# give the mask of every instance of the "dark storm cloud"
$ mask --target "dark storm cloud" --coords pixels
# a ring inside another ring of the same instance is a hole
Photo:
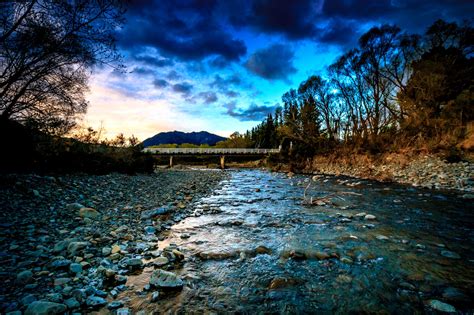
[[[267,117],[269,114],[274,113],[275,109],[280,105],[276,104],[273,106],[268,106],[262,105],[260,106],[253,103],[245,110],[237,108],[236,102],[231,102],[223,106],[227,109],[226,113],[230,116],[242,121],[260,121]]]
[[[288,46],[280,44],[276,44],[257,51],[251,55],[245,64],[245,67],[251,72],[263,78],[270,80],[287,80],[289,75],[297,72],[297,70],[293,64],[294,53]]]
[[[163,79],[156,79],[153,81],[153,85],[156,87],[161,88],[167,87],[169,84],[169,82]]]
[[[459,21],[472,18],[472,13],[474,9],[474,2],[466,0],[453,0],[449,1],[441,0],[428,1],[412,0],[380,0],[376,1],[368,0],[327,0],[323,2],[321,16],[327,18],[337,18],[343,21],[364,22],[387,23],[397,24],[409,32],[422,32],[437,19],[455,20]]]
[[[189,95],[191,92],[193,88],[193,85],[189,83],[185,82],[181,83],[178,83],[173,85],[172,87],[173,91],[180,93],[184,95]]]
[[[164,55],[176,57],[185,60],[199,60],[214,55],[221,56],[228,60],[237,60],[246,53],[246,47],[243,41],[234,38],[230,33],[226,32],[218,20],[212,16],[216,1],[187,1],[158,0],[154,1],[134,1],[129,4],[130,8],[127,15],[129,21],[123,31],[119,33],[119,44],[123,49],[138,50],[142,47],[155,47]]]
[[[312,0],[301,0],[297,1],[279,0],[255,0],[251,5],[251,9],[248,16],[242,22],[252,26],[264,32],[271,33],[280,33],[291,39],[295,39],[310,38],[314,36],[316,29],[314,23],[314,17],[316,13],[317,2]]]

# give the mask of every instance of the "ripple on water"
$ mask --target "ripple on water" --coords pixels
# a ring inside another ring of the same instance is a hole
[[[231,175],[211,196],[195,201],[196,214],[173,226],[167,239],[159,244],[161,249],[172,243],[176,244],[186,257],[183,265],[174,271],[184,279],[185,285],[181,292],[163,296],[156,304],[145,303],[143,297],[131,296],[132,309],[140,309],[197,313],[209,311],[262,313],[269,312],[295,313],[310,312],[373,312],[406,313],[421,312],[430,307],[429,300],[441,300],[463,311],[473,310],[474,274],[473,232],[474,226],[474,206],[448,192],[428,195],[428,191],[403,186],[327,176],[314,177],[296,176],[289,178],[285,175],[254,170],[230,171]],[[309,207],[303,204],[303,192],[311,180],[306,196],[322,197],[332,195],[323,205]],[[147,267],[142,274],[128,280],[137,288],[146,285],[151,272]],[[461,259],[450,258],[440,254],[444,249],[454,253]],[[376,219],[368,221],[361,213],[373,215]]]

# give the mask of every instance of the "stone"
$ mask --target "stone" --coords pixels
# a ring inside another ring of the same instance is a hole
[[[364,220],[376,220],[376,216],[369,214],[368,214],[364,216]]]
[[[116,311],[116,315],[130,315],[132,314],[129,308],[121,308]]]
[[[87,218],[93,220],[98,219],[100,215],[100,213],[96,210],[92,208],[90,208],[84,207],[79,210],[79,216],[83,218]]]
[[[272,251],[268,247],[261,245],[259,246],[255,249],[255,252],[258,254],[271,254]]]
[[[456,288],[450,287],[449,287],[445,289],[442,294],[443,298],[449,301],[458,302],[467,302],[471,299],[469,297],[460,290]]]
[[[429,299],[428,304],[432,309],[442,312],[449,313],[456,313],[456,308],[449,304],[442,302],[438,300],[430,300]]]
[[[175,274],[171,272],[165,271],[160,269],[156,269],[152,274],[150,280],[150,285],[158,288],[165,289],[180,289],[182,288],[184,284],[182,280]]]
[[[341,283],[351,283],[352,281],[352,277],[351,277],[347,275],[340,275],[336,278],[336,282]]]
[[[64,303],[68,308],[69,310],[76,309],[80,307],[80,303],[74,298],[69,298],[64,301]]]
[[[33,282],[33,275],[32,271],[28,270],[26,270],[17,274],[16,278],[16,282],[20,284],[25,284]]]
[[[156,291],[154,293],[153,291],[151,298],[151,302],[153,302],[154,303],[159,301],[159,293],[160,292]]]
[[[66,305],[42,300],[43,301],[36,301],[30,304],[27,308],[25,312],[25,315],[49,315],[62,314],[67,311],[67,307]]]
[[[96,308],[104,306],[107,304],[107,300],[106,300],[103,298],[97,296],[91,295],[93,296],[89,296],[86,301],[87,306],[94,308]]]
[[[135,270],[143,268],[143,261],[139,258],[129,258],[124,261],[124,265],[128,267],[130,269]]]
[[[37,299],[33,294],[29,294],[25,296],[20,300],[20,301],[22,305],[28,305],[37,300]]]
[[[461,259],[461,256],[458,254],[454,252],[446,250],[442,251],[441,250],[441,255],[444,257],[452,259]]]
[[[347,257],[341,257],[340,260],[342,263],[347,264],[353,264],[353,260],[351,258]]]
[[[73,212],[77,212],[78,211],[82,208],[84,208],[84,205],[83,205],[79,203],[69,203],[71,204],[67,204],[66,207],[69,211]]]
[[[151,209],[153,210],[143,211],[141,214],[141,219],[143,220],[150,219],[157,216],[167,214],[170,212],[170,209],[166,207],[159,207],[161,208]]]
[[[289,255],[292,259],[299,260],[303,260],[307,258],[306,254],[303,252],[297,250],[294,250],[290,251]]]
[[[53,250],[54,253],[58,253],[67,249],[68,244],[69,246],[70,241],[63,240],[55,244]]]
[[[152,226],[146,226],[144,229],[147,234],[155,234],[156,232],[156,228]]]
[[[160,267],[165,265],[169,263],[169,259],[165,257],[159,257],[154,260],[154,265]]]
[[[80,251],[88,246],[90,244],[87,242],[72,242],[68,245],[67,249],[69,254],[73,256],[74,256]]]
[[[108,309],[112,310],[120,308],[124,305],[123,301],[119,300],[118,301],[114,301],[109,303],[107,306]]]
[[[71,260],[63,259],[58,259],[49,264],[50,268],[51,268],[54,270],[68,270],[69,267],[71,263]]]
[[[61,294],[59,293],[50,293],[46,295],[47,300],[51,302],[60,303],[63,301],[63,298]]]
[[[121,247],[118,245],[113,245],[111,249],[111,253],[114,254],[119,253],[121,251]]]
[[[109,247],[103,247],[101,251],[103,256],[107,256],[111,254],[112,249]]]
[[[71,278],[68,278],[64,277],[62,278],[58,278],[54,279],[54,284],[55,286],[59,286],[64,285],[70,282],[71,280]]]
[[[76,274],[81,273],[83,268],[81,264],[77,263],[72,263],[69,267],[69,269],[71,272]]]

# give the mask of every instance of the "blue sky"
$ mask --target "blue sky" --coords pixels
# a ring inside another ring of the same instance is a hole
[[[282,94],[313,74],[324,74],[324,70],[343,52],[357,44],[358,37],[373,26],[385,23],[396,24],[407,32],[421,33],[438,18],[450,21],[460,21],[471,18],[474,7],[473,1],[452,0],[448,1],[384,0],[375,1],[363,0],[198,0],[132,0],[129,5],[124,27],[117,31],[117,46],[127,70],[123,74],[110,68],[95,69],[90,81],[89,108],[84,123],[95,127],[104,126],[107,136],[111,137],[121,132],[144,139],[159,132],[172,130],[193,131],[204,130],[227,136],[236,131],[243,132],[260,122],[266,115],[280,105]]]

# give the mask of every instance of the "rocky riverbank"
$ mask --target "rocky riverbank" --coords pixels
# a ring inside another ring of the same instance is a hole
[[[0,177],[0,282],[0,313],[25,314],[60,314],[66,312],[88,312],[99,309],[118,310],[120,314],[128,314],[129,310],[123,307],[125,301],[118,299],[121,292],[131,289],[127,287],[127,276],[147,267],[144,261],[153,257],[153,264],[160,264],[161,268],[169,270],[154,276],[154,282],[148,293],[152,300],[158,297],[159,288],[168,285],[179,285],[178,279],[173,283],[173,265],[178,263],[182,258],[178,249],[171,246],[162,251],[157,248],[158,240],[164,239],[163,232],[185,217],[192,211],[194,201],[211,192],[221,180],[227,176],[223,171],[169,171],[148,175],[131,176],[114,174],[101,176],[71,175],[62,176],[10,175]]]
[[[366,155],[336,156],[318,156],[311,160],[307,161],[297,168],[297,171],[305,173],[319,173],[331,175],[344,175],[358,178],[371,179],[382,181],[389,181],[412,185],[416,187],[421,187],[433,189],[450,189],[465,192],[465,197],[474,198],[474,163],[466,162],[449,163],[440,157],[433,155],[420,155],[388,154],[381,157],[371,157]],[[287,167],[279,165],[276,169],[283,170],[287,170]]]

